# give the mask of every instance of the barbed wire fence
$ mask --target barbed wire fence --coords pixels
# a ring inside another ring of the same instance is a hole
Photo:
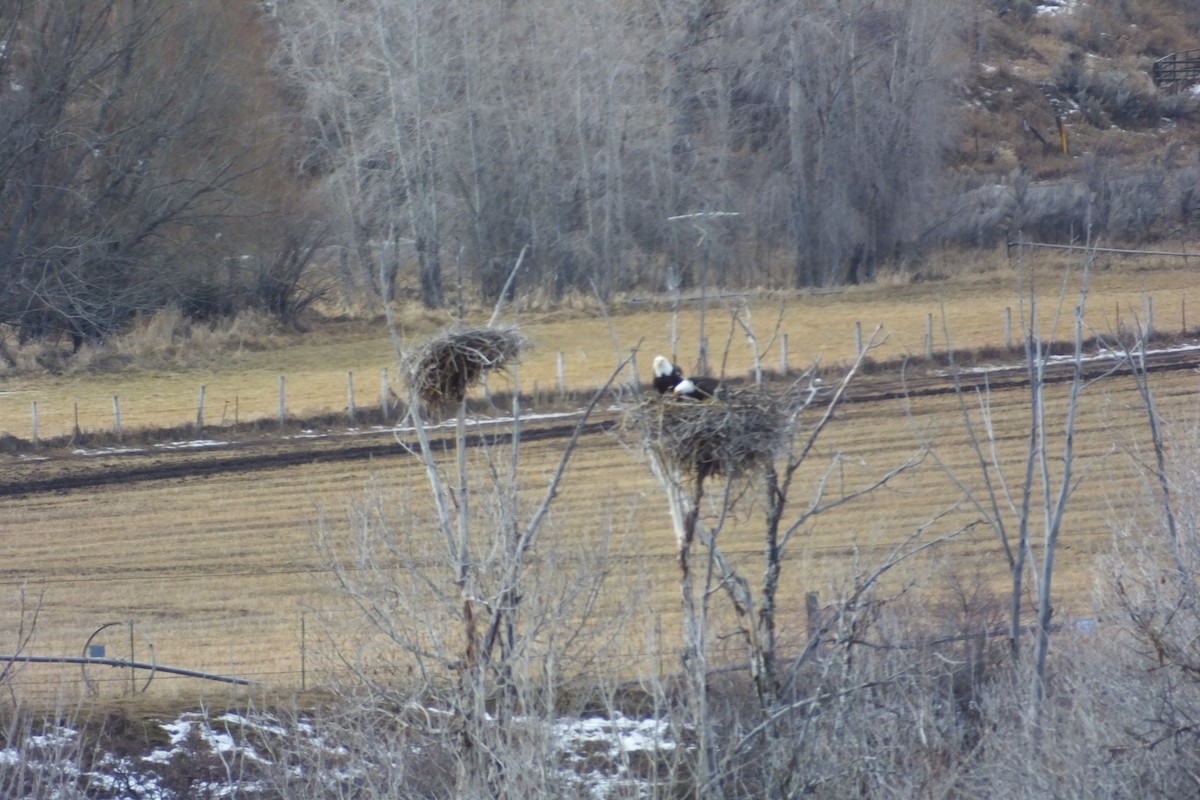
[[[364,396],[364,380],[352,371],[346,372],[341,387],[313,392],[312,379],[306,379],[307,394],[328,397],[344,393],[345,403],[336,409],[311,403],[294,409],[288,395],[296,383],[281,373],[273,399],[260,387],[250,392],[253,401],[235,391],[224,396],[215,395],[206,384],[196,384],[194,403],[186,405],[115,394],[100,399],[52,398],[40,393],[38,399],[22,399],[32,393],[19,390],[0,391],[0,434],[37,448],[52,440],[74,442],[97,437],[119,445],[127,441],[145,442],[147,432],[179,447],[197,443],[202,437],[253,431],[287,431],[308,425],[359,430],[365,427],[393,430],[405,414],[391,373],[386,367],[379,369],[378,395],[372,387]],[[1132,323],[1145,334],[1190,333],[1188,298],[1180,292],[1178,310],[1158,308],[1148,293],[1140,306],[1117,304],[1109,321],[1117,332]],[[527,409],[563,408],[597,387],[590,385],[571,385],[568,353],[557,351],[553,358],[554,383],[548,387],[533,384]],[[795,373],[794,349],[787,333],[780,333],[769,352],[758,354],[770,375],[787,378]],[[1016,241],[1009,244],[1009,249],[1044,248],[1108,253],[1193,258],[1200,255],[1173,251],[1147,251]],[[925,314],[923,340],[914,356],[933,360],[950,348],[936,337],[938,313]],[[1012,306],[1005,307],[995,326],[1005,349],[1017,349]],[[847,334],[853,338],[853,354],[861,353],[863,324],[859,320]],[[486,385],[479,402],[500,411]]]

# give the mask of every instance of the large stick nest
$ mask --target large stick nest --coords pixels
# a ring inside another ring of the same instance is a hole
[[[726,398],[703,402],[691,402],[653,395],[626,410],[625,425],[641,434],[644,446],[656,456],[676,467],[686,476],[699,480],[715,475],[738,477],[753,468],[773,460],[782,437],[784,417],[778,400],[754,388],[728,393]]]
[[[476,384],[485,373],[503,370],[518,360],[521,352],[531,347],[529,340],[515,328],[475,327],[446,332],[428,341],[409,355],[404,365],[408,386],[426,406],[434,407],[455,404],[461,401],[469,388]]]

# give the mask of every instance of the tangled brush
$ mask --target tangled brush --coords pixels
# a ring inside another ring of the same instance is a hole
[[[731,393],[728,398],[709,402],[683,402],[670,397],[652,396],[627,410],[625,425],[639,433],[645,446],[658,457],[678,468],[683,474],[701,481],[711,475],[736,477],[774,457],[782,435],[784,417],[778,400],[758,390],[744,389]]]
[[[522,351],[529,349],[532,344],[515,328],[474,327],[446,332],[428,341],[409,355],[404,364],[408,386],[427,407],[446,406],[460,402],[468,390],[487,372],[503,370],[518,359]]]

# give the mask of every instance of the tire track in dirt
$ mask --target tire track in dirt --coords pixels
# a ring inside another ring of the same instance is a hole
[[[314,449],[310,440],[302,443],[235,443],[206,449],[202,452],[113,454],[122,460],[150,456],[154,459],[150,462],[116,464],[102,456],[77,456],[57,462],[64,465],[74,462],[76,469],[65,468],[55,474],[12,479],[10,474],[0,481],[0,497],[32,495],[145,481],[204,477],[209,475],[247,473],[293,466],[413,455],[417,449],[417,441],[365,443],[343,446],[326,442]],[[528,426],[522,425],[521,437],[523,442],[569,438],[574,432],[577,425]],[[502,429],[493,433],[474,433],[467,436],[468,447],[511,442],[512,433]],[[595,435],[615,428],[618,422],[615,418],[585,423],[582,436]],[[438,453],[455,446],[452,435],[430,438],[431,448]],[[54,464],[53,460],[23,463],[18,470],[34,471],[44,464]],[[80,466],[84,458],[93,463]]]

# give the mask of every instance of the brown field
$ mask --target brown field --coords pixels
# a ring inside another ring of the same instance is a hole
[[[410,552],[437,561],[424,476],[406,456],[306,464],[233,474],[215,474],[0,498],[0,535],[6,554],[0,572],[0,652],[12,649],[18,624],[17,592],[42,598],[34,655],[78,655],[91,631],[112,620],[135,622],[134,656],[146,659],[151,641],[158,663],[249,678],[283,690],[300,687],[303,654],[309,687],[327,679],[333,640],[345,646],[353,635],[355,615],[334,591],[315,543],[319,529],[343,542],[350,528],[351,506],[379,493],[381,508],[408,524]],[[615,432],[587,437],[572,464],[538,554],[543,559],[607,547],[606,613],[630,614],[626,633],[604,655],[603,669],[617,675],[674,667],[670,654],[679,641],[674,543],[665,506],[637,449]],[[358,336],[239,357],[228,374],[133,375],[12,381],[4,389],[24,394],[0,398],[0,427],[25,436],[30,397],[40,398],[44,437],[58,397],[86,398],[120,393],[136,424],[173,424],[194,415],[195,388],[207,383],[211,405],[236,394],[243,418],[256,403],[272,414],[280,371],[289,376],[289,406],[295,415],[339,409],[345,402],[345,370],[367,376],[392,363],[385,335]],[[755,300],[752,319],[765,341],[782,303],[794,366],[849,359],[855,322],[881,324],[889,337],[880,358],[922,352],[927,313],[944,314],[956,348],[1002,345],[1004,306],[1016,306],[1011,272],[969,275],[943,284],[876,286],[833,294]],[[1057,613],[1064,618],[1096,614],[1097,559],[1108,547],[1112,523],[1138,513],[1144,494],[1135,463],[1145,440],[1144,419],[1128,378],[1115,378],[1091,387],[1084,400],[1077,444],[1077,474],[1085,477],[1072,501],[1059,556]],[[786,607],[792,625],[801,628],[804,591],[833,597],[855,569],[869,571],[909,535],[959,499],[952,482],[930,459],[883,491],[817,519],[796,539],[788,560]],[[828,491],[847,492],[905,461],[926,437],[963,480],[978,485],[953,396],[919,397],[909,417],[901,400],[853,403],[840,412],[793,497],[803,504],[836,453],[843,458]],[[670,314],[639,310],[605,319],[529,317],[524,328],[538,346],[521,368],[522,384],[554,385],[554,352],[566,352],[571,385],[585,386],[610,372],[617,356],[644,339],[643,376],[652,353],[666,350]],[[1200,294],[1186,270],[1124,267],[1095,275],[1088,320],[1100,332],[1145,309],[1145,297],[1154,297],[1156,329],[1178,328],[1188,307],[1200,307]],[[978,526],[890,572],[885,588],[944,598],[958,586],[1003,589],[1003,566],[992,533]],[[991,402],[1010,478],[1016,479],[1027,429],[1026,391],[995,391]],[[754,582],[761,575],[754,497],[749,493],[721,535],[722,546]],[[539,500],[563,448],[562,439],[524,445],[520,479],[527,506]],[[1164,417],[1183,426],[1193,419],[1194,371],[1174,371],[1153,378]],[[29,666],[17,683],[30,691],[79,684],[81,670]],[[169,697],[226,691],[206,684],[159,676],[152,691]],[[89,667],[89,677],[111,695],[125,691],[129,673]],[[950,534],[971,518],[962,508],[922,532],[922,542]],[[728,334],[728,313],[709,314],[709,345],[719,353]],[[733,336],[728,371],[736,374],[750,365],[744,337]],[[128,657],[128,630],[111,628],[106,642],[111,656]],[[698,323],[693,309],[682,318],[684,352],[694,351]],[[1,465],[7,479],[45,463],[11,459]],[[116,465],[137,456],[106,456],[92,463]],[[472,463],[482,476],[485,451],[472,449]],[[1061,409],[1065,388],[1058,386],[1051,408]]]
[[[381,370],[386,369],[395,392],[403,394],[394,355],[382,321],[374,326],[330,324],[282,349],[240,351],[230,354],[219,369],[12,378],[0,379],[0,433],[30,439],[32,402],[38,402],[39,434],[45,440],[73,431],[76,407],[81,431],[107,431],[113,428],[113,395],[119,396],[123,430],[178,426],[195,421],[200,385],[206,386],[205,420],[213,436],[234,423],[277,416],[280,375],[287,377],[286,402],[289,415],[304,418],[343,413],[347,406],[347,372],[353,372],[358,406],[378,406]],[[968,274],[946,281],[853,287],[830,293],[751,294],[744,314],[758,335],[766,369],[779,367],[781,337],[773,336],[776,326],[789,337],[789,367],[799,370],[817,360],[826,365],[847,362],[854,354],[856,322],[867,336],[879,324],[886,339],[874,355],[877,361],[924,354],[928,315],[933,315],[935,350],[945,349],[947,331],[951,346],[961,349],[1004,345],[1004,308],[1011,307],[1016,327],[1019,281],[1010,266]],[[664,305],[615,305],[610,317],[586,311],[528,312],[516,318],[535,346],[521,364],[522,391],[556,388],[556,353],[564,353],[567,388],[581,392],[602,383],[619,359],[641,343],[639,371],[648,380],[651,356],[669,349],[671,317]],[[1094,274],[1086,322],[1092,334],[1110,332],[1145,318],[1148,298],[1153,304],[1156,331],[1200,328],[1200,286],[1187,266],[1142,261],[1101,262]],[[1039,290],[1043,336],[1069,337],[1067,322],[1051,327],[1064,279],[1071,285],[1064,302],[1068,310],[1077,301],[1075,265],[1057,256],[1030,260]],[[731,331],[730,311],[744,304],[732,299],[711,302],[704,325],[714,361],[727,351],[726,373],[743,376],[752,366],[751,348],[740,329]],[[680,316],[680,364],[692,369],[700,336],[697,303],[687,303]],[[434,314],[410,312],[402,331],[409,342],[419,341],[437,326]],[[477,313],[473,322],[485,322],[489,313]],[[496,390],[508,388],[502,379],[492,382]]]

